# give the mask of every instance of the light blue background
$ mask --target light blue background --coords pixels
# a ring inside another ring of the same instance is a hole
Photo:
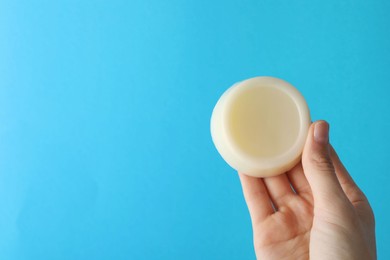
[[[154,0],[66,1],[0,0],[0,259],[254,259],[250,221],[237,175],[220,157],[213,146],[209,132],[209,119],[214,105],[224,90],[237,81],[259,75],[279,76],[295,85],[307,99],[314,120],[327,119],[331,125],[331,139],[350,172],[369,198],[376,214],[379,259],[390,259],[389,198],[390,69],[389,1],[338,0],[318,1],[246,0],[202,1]]]

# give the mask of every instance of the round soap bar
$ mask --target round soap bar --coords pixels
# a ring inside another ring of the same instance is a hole
[[[296,88],[287,82],[277,78],[269,77],[256,77],[235,84],[220,97],[213,111],[211,119],[211,133],[213,141],[217,149],[226,162],[240,173],[257,177],[266,177],[281,174],[289,170],[299,162],[311,122],[308,106],[303,97]]]

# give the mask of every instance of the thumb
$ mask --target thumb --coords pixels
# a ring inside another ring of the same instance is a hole
[[[329,133],[329,124],[325,121],[317,121],[311,125],[302,156],[302,163],[305,175],[311,188],[313,195],[315,206],[323,207],[336,206],[338,202],[345,202],[346,197],[338,180],[330,154]]]

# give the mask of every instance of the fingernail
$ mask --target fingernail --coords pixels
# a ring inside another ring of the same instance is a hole
[[[314,139],[317,143],[324,144],[328,144],[329,140],[329,125],[327,122],[323,121],[318,121],[320,122],[316,122],[314,126]]]

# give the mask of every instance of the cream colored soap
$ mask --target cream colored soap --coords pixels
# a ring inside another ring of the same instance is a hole
[[[308,107],[303,97],[296,88],[287,82],[273,77],[256,77],[237,83],[227,90],[219,99],[213,111],[211,119],[211,133],[214,144],[221,155],[228,164],[239,172],[249,175],[259,177],[274,176],[286,172],[299,162],[311,121]]]

